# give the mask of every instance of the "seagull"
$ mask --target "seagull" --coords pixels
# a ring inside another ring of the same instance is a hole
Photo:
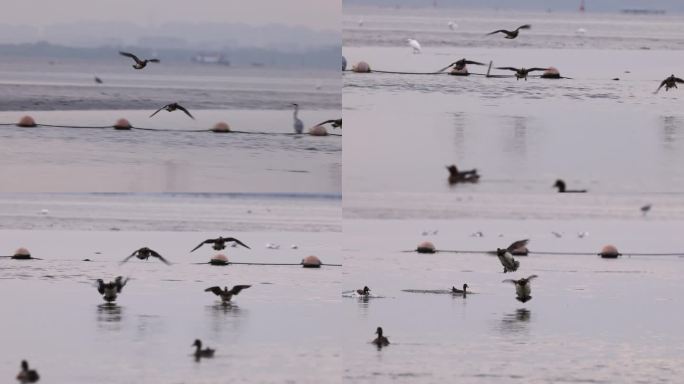
[[[332,127],[335,128],[342,128],[342,118],[338,119],[335,119],[327,120],[316,125],[322,125],[326,124],[331,123]]]
[[[649,204],[642,206],[640,209],[644,217],[649,211],[650,211],[652,206],[651,204]]]
[[[301,134],[303,131],[304,126],[302,120],[298,118],[298,114],[299,106],[296,102],[291,104],[294,106],[294,112],[293,116],[294,122],[294,127],[295,133]]]
[[[204,241],[189,252],[193,252],[205,244],[213,244],[213,249],[218,251],[226,248],[225,245],[226,242],[233,242],[238,244],[246,248],[251,249],[251,248],[237,239],[232,237],[222,238],[224,237],[220,237],[215,239],[208,239]]]
[[[117,276],[115,280],[105,284],[102,279],[97,279],[98,287],[98,292],[103,295],[103,299],[109,303],[116,301],[117,295],[121,292],[123,288],[126,284],[129,279],[127,278],[123,280],[122,276]]]
[[[520,263],[514,259],[511,253],[514,249],[519,248],[527,244],[528,240],[523,240],[512,243],[509,247],[505,249],[497,248],[496,254],[504,268],[504,273],[516,271],[519,267]]]
[[[206,358],[210,358],[214,356],[215,349],[208,348],[202,349],[202,344],[201,340],[197,339],[196,339],[192,346],[196,347],[196,349],[194,353],[196,360],[198,360],[203,357]]]
[[[406,41],[413,50],[413,53],[416,54],[421,52],[421,47],[418,41],[414,39],[407,39]]]
[[[169,112],[172,112],[176,110],[180,110],[182,111],[191,118],[194,119],[194,118],[187,109],[176,102],[170,104],[168,104],[162,107],[157,110],[152,114],[148,117],[152,117],[162,110],[165,110]]]
[[[531,291],[531,287],[530,282],[533,279],[537,277],[537,275],[532,275],[528,277],[516,280],[512,279],[506,279],[501,282],[509,282],[515,284],[516,290],[516,299],[524,303],[528,301],[532,298],[530,295]]]
[[[390,343],[387,337],[383,336],[383,331],[382,327],[377,327],[376,334],[379,336],[371,342],[376,345],[379,349],[385,346],[388,346]]]
[[[27,361],[22,359],[21,365],[22,371],[17,375],[16,379],[22,384],[27,383],[34,383],[38,381],[40,377],[36,370],[30,369]]]
[[[230,302],[233,295],[237,295],[244,289],[251,287],[251,285],[236,285],[229,290],[225,286],[223,290],[218,286],[215,286],[205,289],[205,292],[212,292],[216,295],[220,297],[223,303],[226,304]]]
[[[657,94],[660,89],[664,86],[665,86],[665,90],[667,91],[671,88],[677,88],[677,83],[684,83],[684,80],[675,76],[673,73],[671,76],[662,81],[660,85],[656,91],[653,93]]]
[[[448,26],[451,30],[455,30],[458,26],[458,24],[453,21],[449,21],[447,24]]]
[[[150,257],[154,257],[159,259],[166,264],[169,265],[171,264],[159,254],[155,251],[147,247],[143,247],[135,251],[129,256],[123,260],[120,264],[127,262],[130,258],[134,257],[134,256],[141,260],[146,260]]]
[[[135,63],[132,68],[138,69],[142,69],[146,66],[148,62],[154,63],[158,63],[161,61],[158,59],[146,59],[142,60],[140,59],[135,55],[131,53],[125,52],[120,51],[119,54],[133,59]]]
[[[503,67],[497,67],[497,69],[506,70],[510,70],[515,72],[515,76],[518,81],[521,78],[525,79],[525,82],[527,79],[527,75],[528,77],[529,72],[536,71],[545,71],[548,69],[546,68],[540,68],[536,67],[527,69],[525,68]]]
[[[585,193],[588,191],[586,190],[570,190],[566,189],[566,185],[564,181],[560,179],[558,179],[552,187],[553,187],[557,188],[559,193]]]
[[[530,29],[531,25],[527,24],[519,27],[513,31],[503,30],[504,29],[494,31],[490,33],[486,34],[488,35],[492,35],[500,32],[506,34],[505,38],[508,39],[515,39],[518,35],[520,30],[523,29]]]
[[[365,286],[364,287],[363,289],[358,289],[357,288],[356,293],[361,296],[366,296],[366,297],[370,295],[370,291],[369,287]]]

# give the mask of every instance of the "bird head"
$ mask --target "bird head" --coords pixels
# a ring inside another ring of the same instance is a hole
[[[21,364],[22,370],[26,371],[27,369],[28,371],[28,364],[26,360],[22,360]]]
[[[377,327],[376,334],[380,336],[382,336],[383,332],[382,328],[381,327]]]
[[[201,342],[199,339],[196,339],[192,345],[192,346],[196,346],[201,348],[202,343]]]
[[[464,283],[463,285],[463,289],[464,291],[469,287],[467,283]]]
[[[370,289],[366,286],[365,285],[363,289],[364,293],[366,293],[370,292]]]

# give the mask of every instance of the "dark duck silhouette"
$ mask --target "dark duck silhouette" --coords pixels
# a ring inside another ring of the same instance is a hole
[[[530,300],[533,297],[530,295],[531,291],[531,286],[530,281],[538,276],[536,275],[532,275],[528,277],[516,280],[512,279],[506,279],[501,282],[509,282],[514,284],[516,288],[516,299],[524,303]]]
[[[586,190],[572,190],[566,189],[566,185],[564,181],[560,179],[558,179],[553,186],[553,187],[557,188],[559,193],[585,193],[588,191]]]
[[[16,379],[21,383],[35,383],[40,379],[39,375],[36,370],[30,369],[27,361],[22,359],[21,366],[21,372],[17,375]]]
[[[451,292],[454,294],[464,295],[462,296],[465,297],[467,293],[472,293],[466,290],[469,287],[467,283],[464,283],[462,287],[462,289],[458,289],[453,286],[452,287]]]
[[[201,340],[197,339],[196,339],[192,346],[196,347],[196,348],[194,355],[197,361],[201,358],[210,358],[214,357],[215,349],[208,348],[202,349],[202,344]]]
[[[158,59],[144,59],[142,60],[132,53],[119,51],[119,54],[126,57],[132,58],[135,62],[136,63],[132,65],[133,68],[138,69],[142,69],[146,67],[147,63],[158,63],[161,61]]]
[[[480,65],[485,65],[479,62],[468,60],[464,58],[452,63],[452,68],[450,74],[458,76],[468,76],[469,74],[466,66],[467,64]]]
[[[510,246],[505,249],[497,248],[496,254],[499,260],[504,268],[504,273],[516,271],[519,267],[520,263],[513,258],[512,252],[525,247],[529,240],[526,239],[514,242]]]
[[[526,81],[529,73],[535,71],[545,71],[548,69],[546,68],[542,68],[536,67],[527,69],[527,68],[502,67],[501,67],[497,67],[497,69],[514,71],[516,79],[518,80],[522,78]]]
[[[381,348],[385,346],[388,346],[390,343],[387,337],[383,336],[383,331],[382,327],[377,327],[376,333],[378,336],[371,342],[374,344],[379,348]]]
[[[97,279],[98,288],[98,292],[103,295],[103,299],[109,303],[114,302],[117,298],[118,295],[126,284],[129,279],[127,278],[124,280],[121,275],[115,278],[115,280],[105,284],[102,279]]]
[[[148,117],[152,117],[162,110],[167,110],[165,111],[172,112],[178,110],[182,111],[191,118],[194,119],[194,118],[191,114],[187,109],[176,102],[174,102],[166,105],[160,108],[153,113]]]
[[[189,252],[193,252],[198,249],[205,244],[213,244],[213,249],[218,251],[226,248],[225,243],[228,242],[233,242],[238,244],[246,248],[251,249],[251,248],[236,238],[228,237],[226,238],[221,237],[214,239],[208,239],[204,241]]]
[[[503,33],[507,36],[504,37],[507,39],[515,39],[518,35],[520,30],[523,29],[531,29],[531,25],[527,24],[526,24],[519,27],[512,31],[504,30],[502,29],[491,32],[486,35],[492,35],[498,33]]]
[[[476,169],[469,170],[465,171],[459,171],[456,165],[446,166],[446,167],[449,172],[448,182],[452,185],[461,182],[469,182],[474,183],[479,181],[480,175],[478,174]]]
[[[147,247],[143,247],[133,252],[130,256],[129,256],[123,260],[120,264],[122,264],[126,262],[134,256],[141,260],[146,260],[150,257],[158,258],[167,265],[171,264],[165,259],[161,255],[155,251]]]
[[[212,292],[216,295],[220,297],[223,303],[229,303],[234,295],[238,295],[242,290],[251,287],[251,285],[237,285],[228,290],[226,286],[222,290],[219,286],[215,286],[205,289],[205,292]]]
[[[370,291],[369,287],[365,286],[364,285],[363,289],[357,289],[356,292],[359,296],[364,296],[366,297],[370,295]]]
[[[342,128],[342,118],[338,119],[335,119],[327,120],[316,125],[322,125],[330,123],[333,128]]]
[[[677,83],[684,83],[684,80],[675,76],[673,73],[671,76],[663,80],[658,88],[654,93],[658,93],[659,90],[664,86],[665,86],[665,91],[667,91],[671,88],[677,88]]]

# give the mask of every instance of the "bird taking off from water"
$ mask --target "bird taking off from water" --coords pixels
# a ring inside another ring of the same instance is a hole
[[[518,35],[520,30],[523,29],[530,29],[532,25],[526,24],[525,24],[512,31],[504,30],[503,29],[494,31],[487,34],[488,35],[492,35],[498,33],[503,33],[507,36],[504,37],[507,39],[515,39]]]
[[[162,107],[157,110],[152,114],[148,117],[152,117],[162,110],[167,110],[165,111],[172,112],[178,110],[182,111],[191,118],[194,119],[194,118],[187,109],[176,102],[170,104],[168,104]]]
[[[97,279],[98,288],[98,292],[102,295],[104,300],[110,303],[116,300],[118,295],[126,284],[129,279],[127,278],[124,280],[122,276],[119,276],[114,279],[116,280],[106,283],[101,279]]]
[[[226,238],[221,237],[214,239],[208,239],[204,241],[190,251],[193,252],[198,249],[205,244],[213,244],[213,249],[217,251],[222,250],[226,248],[225,243],[228,242],[233,242],[238,244],[246,248],[251,249],[251,248],[236,238],[228,237]]]
[[[684,83],[684,80],[675,76],[673,73],[671,76],[663,80],[658,88],[654,93],[658,94],[656,93],[661,89],[664,85],[667,92],[670,88],[677,88],[677,83]]]
[[[524,303],[532,298],[530,294],[531,294],[531,286],[530,281],[538,276],[536,275],[532,275],[528,277],[516,280],[512,279],[506,279],[501,282],[509,282],[514,284],[516,288],[516,299]]]
[[[227,287],[224,287],[223,290],[218,286],[209,287],[205,289],[205,292],[211,292],[220,297],[223,303],[229,303],[234,295],[237,295],[244,289],[251,287],[251,285],[237,285],[233,286],[231,290],[228,290]]]
[[[120,51],[119,54],[133,59],[136,63],[131,66],[136,69],[142,69],[146,67],[147,63],[160,63],[160,59],[145,59],[141,60],[135,55],[131,53],[125,52]]]
[[[529,73],[535,71],[545,71],[548,69],[546,68],[540,68],[536,67],[527,69],[525,68],[503,67],[497,67],[497,69],[514,71],[516,79],[518,80],[522,78],[526,81]]]
[[[171,264],[159,254],[155,251],[147,247],[143,247],[135,251],[129,256],[123,260],[120,264],[122,264],[126,262],[133,257],[136,257],[141,260],[146,260],[150,257],[154,257],[159,259],[166,264],[169,265]]]
[[[409,46],[413,49],[413,53],[416,54],[421,52],[421,46],[417,40],[413,39],[408,39],[406,40]]]

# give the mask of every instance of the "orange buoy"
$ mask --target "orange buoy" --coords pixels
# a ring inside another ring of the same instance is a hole
[[[14,259],[30,259],[32,258],[30,253],[27,248],[21,247],[16,250],[14,254],[11,258]]]
[[[352,71],[358,73],[367,73],[372,72],[368,63],[364,61],[360,61],[355,65],[352,66]]]
[[[558,69],[554,67],[548,67],[543,73],[540,78],[553,79],[558,79],[561,77]]]
[[[25,115],[20,119],[16,125],[20,127],[36,127],[37,125],[32,117],[28,115]]]
[[[226,133],[231,131],[230,128],[230,126],[226,123],[221,121],[215,124],[211,131],[217,133]]]
[[[211,265],[215,265],[224,266],[229,264],[228,257],[223,254],[216,254],[215,256],[211,258],[210,263]]]
[[[427,253],[429,254],[436,253],[436,249],[433,243],[429,241],[423,241],[417,246],[416,251],[416,252],[421,253]]]
[[[606,245],[600,250],[602,251],[598,254],[603,258],[616,258],[621,255],[618,251],[618,249],[613,245]]]
[[[309,135],[316,136],[325,136],[329,135],[325,127],[321,125],[317,125],[309,129]]]
[[[322,264],[321,260],[316,256],[311,255],[304,258],[301,263],[304,268],[320,268]]]
[[[116,122],[113,127],[117,130],[129,130],[133,127],[132,126],[128,120],[124,118],[119,118]]]

